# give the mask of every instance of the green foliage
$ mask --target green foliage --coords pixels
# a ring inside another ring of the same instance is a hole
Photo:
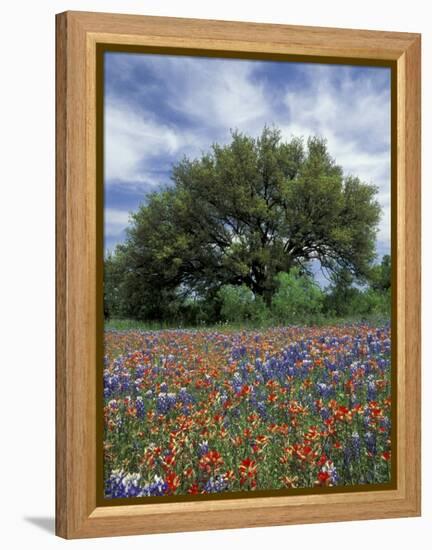
[[[384,255],[380,264],[372,268],[370,278],[371,282],[371,286],[374,290],[381,291],[386,291],[390,289],[391,285],[391,257],[388,255]]]
[[[391,310],[390,269],[386,269],[389,263],[385,255],[380,266],[374,266],[371,270],[371,274],[372,280],[370,286],[363,289],[353,286],[353,278],[349,272],[342,270],[333,276],[333,282],[326,294],[324,302],[324,311],[327,316],[346,317],[368,317],[389,318]]]
[[[113,317],[122,317],[128,314],[128,313],[125,307],[127,303],[123,294],[125,276],[124,263],[124,257],[121,251],[120,247],[118,247],[115,254],[110,254],[105,258],[104,267],[104,315],[106,319]]]
[[[323,302],[323,292],[313,280],[312,278],[306,275],[301,275],[298,268],[293,268],[290,273],[279,273],[277,277],[278,284],[278,288],[272,300],[272,310],[277,320],[285,324],[294,324],[314,322],[320,318]]]
[[[346,317],[359,314],[359,309],[358,304],[361,297],[361,293],[360,289],[353,286],[354,279],[351,273],[346,269],[342,269],[332,275],[332,282],[325,296],[324,303],[324,311],[327,316]]]
[[[366,317],[389,318],[391,311],[391,299],[390,290],[380,291],[370,288],[362,292],[358,300],[356,310],[357,308],[358,313]]]
[[[260,321],[265,321],[269,315],[267,308],[261,296],[255,294],[244,284],[239,286],[229,285],[223,285],[217,294],[221,302],[221,316],[223,320],[236,323],[236,322],[249,321],[255,322]]]
[[[280,283],[278,273],[286,273],[313,260],[319,260],[322,266],[334,272],[344,269],[357,281],[368,281],[375,252],[375,234],[381,211],[375,197],[377,189],[353,177],[345,177],[341,169],[330,156],[325,140],[315,137],[306,141],[294,138],[287,142],[283,141],[279,129],[265,127],[258,139],[233,131],[231,144],[223,145],[214,144],[211,151],[194,160],[185,158],[175,165],[172,172],[173,187],[152,194],[132,217],[126,241],[105,262],[105,293],[108,315],[167,322],[199,320],[203,323],[217,322],[220,317],[219,289],[224,286],[247,287],[254,297],[254,313],[248,312],[247,316],[266,314]]]

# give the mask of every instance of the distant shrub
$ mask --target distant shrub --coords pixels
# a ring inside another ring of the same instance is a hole
[[[225,321],[232,322],[238,322],[247,321],[258,322],[263,321],[268,318],[269,314],[268,310],[261,296],[257,296],[245,285],[236,286],[234,285],[225,285],[220,288],[218,295],[221,302],[221,316]]]
[[[381,291],[370,288],[362,292],[357,308],[360,313],[366,316],[381,317],[386,317],[390,316],[391,310],[391,296],[390,291]]]
[[[299,268],[294,268],[288,273],[281,272],[276,277],[278,288],[273,297],[272,302],[272,312],[278,321],[287,324],[309,323],[320,320],[323,303],[323,292],[310,276],[300,274]]]

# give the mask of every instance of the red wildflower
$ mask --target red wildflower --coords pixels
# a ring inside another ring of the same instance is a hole
[[[167,475],[165,480],[168,486],[169,491],[173,493],[178,488],[180,484],[180,480],[178,476],[174,473],[176,472],[171,472]]]
[[[243,430],[243,434],[245,438],[251,438],[252,436],[252,431],[248,428],[246,428]]]
[[[242,485],[248,481],[250,482],[252,488],[256,486],[255,476],[256,478],[257,462],[249,458],[245,458],[247,459],[242,460],[239,469],[241,478],[239,483]]]
[[[328,460],[326,455],[324,453],[317,462],[317,465],[321,467],[325,464],[327,460]]]
[[[227,470],[224,475],[224,478],[227,480],[233,480],[235,477],[234,471],[232,470]]]
[[[330,480],[330,476],[329,472],[325,471],[320,471],[318,474],[318,479],[317,481],[319,485],[328,485]]]
[[[252,389],[248,386],[250,385],[244,385],[240,391],[238,395],[241,397],[245,396],[249,394],[250,394],[251,390]]]
[[[271,403],[275,402],[278,398],[276,394],[274,393],[270,393],[268,396],[268,401]]]
[[[174,466],[176,461],[174,454],[169,454],[163,459],[162,460],[162,465],[165,470],[167,470]]]
[[[215,451],[209,451],[200,458],[199,464],[199,468],[207,472],[214,471],[218,470],[223,463],[223,459],[219,452]]]
[[[199,494],[199,487],[197,483],[193,483],[195,484],[192,484],[188,490],[187,489],[188,494],[192,494],[193,495]]]

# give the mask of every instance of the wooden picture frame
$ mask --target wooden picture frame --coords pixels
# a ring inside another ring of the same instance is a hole
[[[420,34],[355,30],[78,12],[67,12],[57,15],[56,97],[57,105],[56,135],[56,533],[63,538],[76,538],[367,519],[420,516]],[[288,56],[292,59],[318,58],[324,62],[357,62],[386,63],[394,69],[393,107],[396,118],[392,164],[396,193],[392,206],[395,262],[393,275],[396,286],[393,297],[393,314],[397,320],[394,356],[397,362],[397,407],[396,411],[397,449],[396,481],[394,489],[335,493],[197,501],[151,503],[143,505],[98,506],[96,497],[97,437],[96,400],[96,364],[99,323],[101,275],[96,265],[100,228],[97,219],[99,195],[96,172],[97,143],[103,138],[96,118],[102,115],[96,110],[97,50],[99,44],[207,51],[210,55],[254,57]]]

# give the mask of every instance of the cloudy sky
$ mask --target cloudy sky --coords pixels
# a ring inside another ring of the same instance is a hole
[[[104,100],[105,142],[104,164],[105,224],[105,250],[111,250],[124,239],[129,213],[136,210],[149,191],[170,183],[171,166],[185,155],[193,158],[208,150],[213,142],[226,143],[230,141],[230,129],[237,129],[255,137],[259,135],[264,125],[275,125],[281,129],[283,137],[320,135],[327,139],[329,151],[346,174],[353,174],[380,187],[378,199],[383,209],[377,244],[379,256],[390,251],[390,70],[386,68],[188,57],[122,53],[105,53],[105,96]]]

